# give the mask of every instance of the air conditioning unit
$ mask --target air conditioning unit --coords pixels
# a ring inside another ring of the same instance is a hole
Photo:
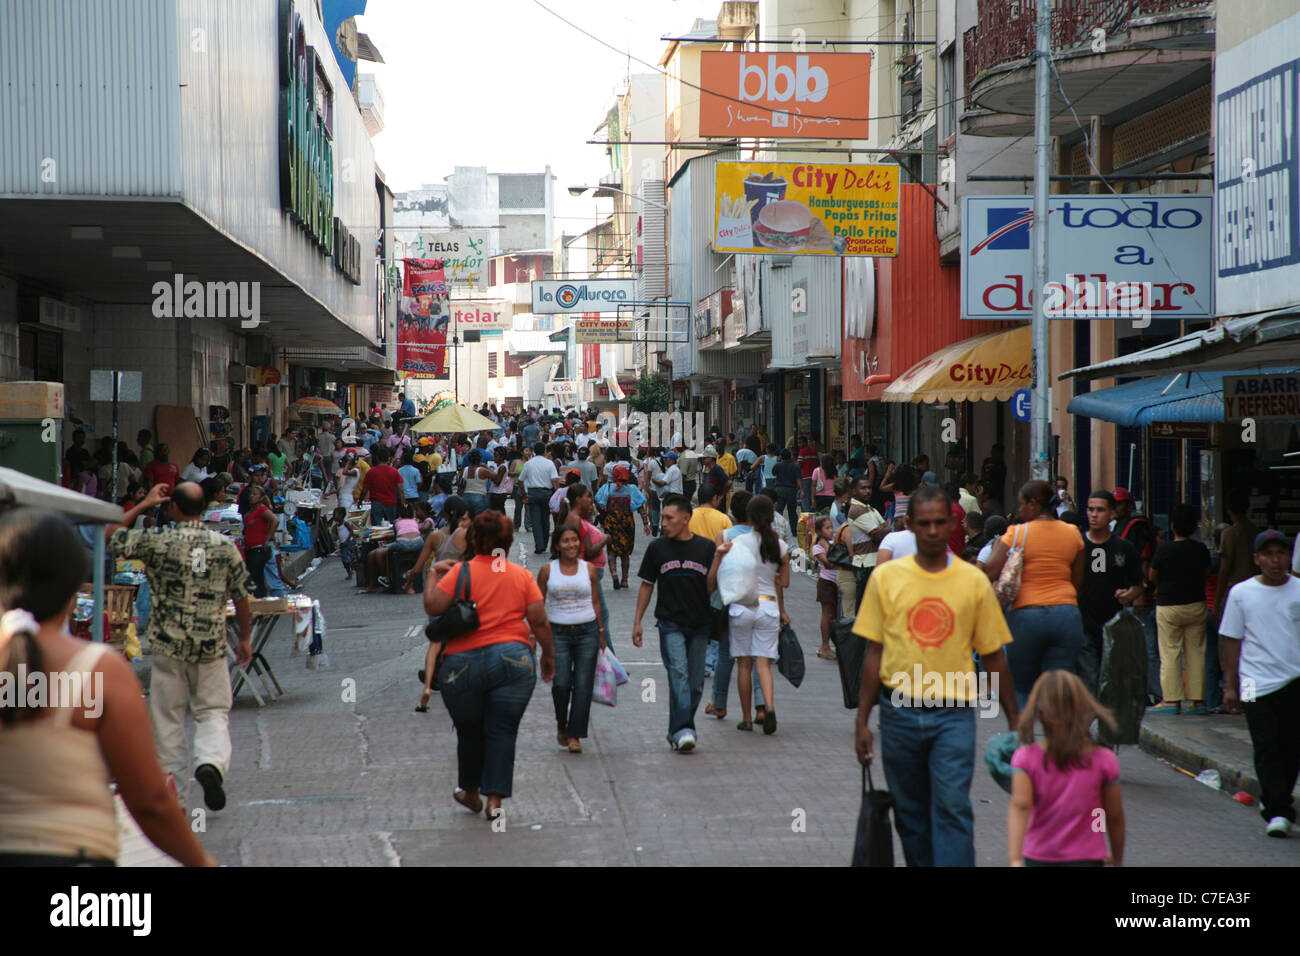
[[[240,364],[231,364],[228,369],[228,384],[236,385],[249,384],[257,384],[258,379],[257,374],[257,368]]]
[[[58,300],[46,297],[39,297],[39,320],[40,324],[72,332],[80,332],[82,311],[80,308]]]

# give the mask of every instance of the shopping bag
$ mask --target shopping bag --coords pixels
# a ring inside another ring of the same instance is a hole
[[[758,593],[757,589],[759,565],[752,551],[745,547],[733,547],[724,556],[719,565],[717,575],[718,593],[723,604],[727,606],[738,604],[754,608],[758,603]]]
[[[1028,536],[1028,523],[1022,523],[1013,535],[1013,542],[994,588],[995,593],[1002,607],[1007,610],[1013,606],[1020,590],[1024,556],[1023,552]]]
[[[987,742],[985,750],[985,764],[995,782],[1008,794],[1012,791],[1012,772],[1011,760],[1019,746],[1019,735],[1015,730],[995,735]]]
[[[839,669],[844,706],[849,709],[856,709],[859,704],[861,674],[867,641],[851,632],[855,622],[855,618],[842,618],[832,623],[831,638],[835,648],[837,665]]]
[[[858,820],[851,867],[894,867],[894,849],[890,812],[896,801],[888,790],[876,790],[870,776],[870,764],[863,764],[862,800]]]
[[[801,685],[805,674],[805,667],[804,656],[795,633],[789,625],[783,625],[780,630],[778,638],[778,671],[797,688]]]
[[[1116,728],[1113,732],[1101,721],[1098,726],[1098,742],[1107,746],[1138,744],[1147,701],[1147,665],[1145,631],[1141,621],[1130,609],[1123,608],[1104,625],[1103,632],[1103,650],[1099,683],[1098,701],[1110,710],[1116,720]]]
[[[620,686],[629,682],[629,677],[625,669],[610,648],[606,647],[600,654],[605,657],[615,676],[616,684]]]
[[[607,649],[598,656],[592,698],[593,702],[612,707],[616,706],[617,678],[615,672],[608,659]]]

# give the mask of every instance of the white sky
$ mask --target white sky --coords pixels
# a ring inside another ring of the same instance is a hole
[[[536,172],[551,164],[556,208],[556,232],[579,233],[595,224],[610,201],[570,197],[567,186],[594,183],[608,167],[602,147],[585,144],[603,118],[624,76],[652,71],[594,41],[527,0],[369,0],[366,15],[358,18],[358,29],[369,35],[387,63],[360,63],[359,70],[375,72],[384,102],[385,129],[374,140],[377,161],[394,193],[441,181],[457,166],[486,166],[490,172]],[[616,47],[656,65],[667,46],[659,37],[683,35],[698,17],[715,19],[722,0],[541,0],[546,6]]]

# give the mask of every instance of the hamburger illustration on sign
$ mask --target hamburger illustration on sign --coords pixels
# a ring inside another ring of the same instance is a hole
[[[804,249],[816,220],[811,211],[802,203],[789,200],[778,200],[764,204],[756,219],[754,226],[754,236],[757,243],[772,250],[783,252],[791,252]]]

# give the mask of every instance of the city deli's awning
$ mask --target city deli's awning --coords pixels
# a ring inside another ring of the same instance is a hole
[[[944,403],[951,401],[1008,401],[1020,388],[1030,387],[1032,376],[1032,352],[1030,327],[1026,325],[972,337],[939,350],[913,366],[883,391],[882,402]]]
[[[1171,375],[1159,375],[1075,396],[1066,408],[1068,413],[1104,420],[1128,427],[1147,426],[1161,422],[1188,422],[1221,423],[1226,421],[1223,382],[1224,377],[1282,375],[1295,374],[1297,366],[1255,370],[1184,371]]]

